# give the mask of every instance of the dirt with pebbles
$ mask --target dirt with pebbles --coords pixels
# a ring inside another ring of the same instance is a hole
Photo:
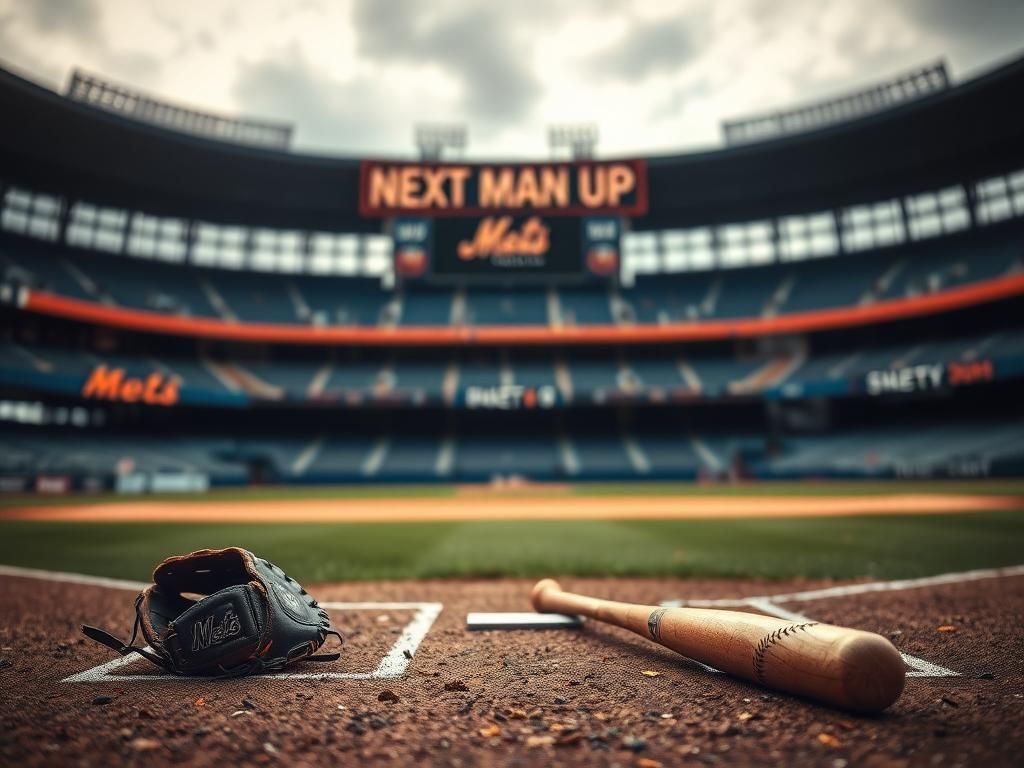
[[[903,697],[881,717],[859,717],[750,685],[706,670],[625,631],[591,622],[581,630],[468,632],[463,624],[469,610],[528,610],[529,582],[520,580],[403,582],[315,585],[310,590],[322,601],[424,601],[444,603],[442,611],[399,678],[366,680],[253,678],[215,682],[165,678],[141,660],[121,668],[103,682],[61,682],[64,678],[111,660],[111,652],[81,636],[80,623],[95,623],[127,636],[132,621],[132,592],[17,577],[0,578],[0,762],[10,765],[216,765],[230,763],[309,765],[373,762],[462,766],[551,764],[624,766],[761,764],[843,766],[1016,765],[1024,745],[1024,576],[785,605],[816,618],[880,632],[905,651],[960,673],[956,678],[909,677]],[[822,582],[772,582],[646,579],[565,579],[567,589],[648,604],[675,597],[729,597],[789,592],[821,586]],[[341,661],[292,669],[309,672],[372,672],[415,614],[412,610],[363,609],[333,612],[347,640]],[[118,679],[129,673],[148,679]]]

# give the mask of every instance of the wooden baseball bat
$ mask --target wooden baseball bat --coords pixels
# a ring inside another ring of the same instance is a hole
[[[536,611],[578,614],[630,630],[684,656],[740,678],[768,687],[813,699],[855,712],[868,713],[882,711],[900,696],[905,683],[905,665],[897,649],[886,639],[874,633],[820,623],[797,623],[752,613],[714,609],[666,608],[602,600],[563,591],[557,582],[547,578],[535,584],[530,597]]]

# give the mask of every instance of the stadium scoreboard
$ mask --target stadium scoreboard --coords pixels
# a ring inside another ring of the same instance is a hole
[[[641,160],[491,165],[364,162],[361,166],[359,206],[361,216],[383,218],[394,243],[394,273],[403,279],[474,279],[611,277],[619,272],[622,219],[645,214],[647,207],[646,165]]]

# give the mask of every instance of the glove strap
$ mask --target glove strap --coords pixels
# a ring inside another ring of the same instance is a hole
[[[139,627],[139,618],[137,617],[130,640],[126,643],[103,630],[89,625],[82,625],[82,632],[87,637],[114,650],[123,656],[128,656],[135,652],[167,671],[174,671],[163,659],[145,648],[134,645]]]
[[[305,657],[304,661],[322,662],[335,661],[339,659],[341,655],[340,651],[335,653],[322,654]],[[324,635],[331,635],[337,638],[340,644],[344,644],[344,640],[342,636],[338,631],[332,629],[324,630]]]

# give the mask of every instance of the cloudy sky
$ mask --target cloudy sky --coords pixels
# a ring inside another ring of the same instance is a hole
[[[284,0],[0,0],[0,63],[59,90],[76,66],[177,102],[219,112],[285,120],[296,124],[296,149],[343,154],[410,154],[415,122],[457,122],[469,125],[470,156],[544,157],[547,124],[593,122],[600,129],[600,156],[683,150],[719,145],[721,120],[843,93],[944,57],[957,81],[984,70],[1024,50],[1024,2],[1017,0],[591,0]]]

